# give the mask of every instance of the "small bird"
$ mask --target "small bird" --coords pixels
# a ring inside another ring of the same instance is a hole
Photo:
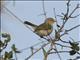
[[[36,25],[30,22],[26,21],[23,23],[26,24],[34,28],[34,32],[42,38],[45,36],[47,36],[51,34],[53,30],[53,26],[52,26],[56,21],[52,18],[46,18],[44,23],[40,24],[41,25]]]

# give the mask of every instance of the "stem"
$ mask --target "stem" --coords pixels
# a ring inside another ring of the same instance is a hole
[[[10,14],[14,16],[17,20],[23,24],[24,24],[22,20],[13,13],[6,7],[4,7]],[[33,33],[33,30],[29,27],[25,25],[25,26],[31,30]]]
[[[44,4],[44,0],[43,1],[43,10],[45,18],[47,18],[45,8]]]
[[[18,60],[16,53],[14,53],[15,55],[15,60]]]
[[[48,54],[47,53],[44,57],[44,60],[47,60]]]

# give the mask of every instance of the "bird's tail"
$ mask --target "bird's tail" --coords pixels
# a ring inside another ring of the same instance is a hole
[[[26,21],[23,23],[26,24],[34,28],[35,28],[37,27],[38,26],[30,22]]]

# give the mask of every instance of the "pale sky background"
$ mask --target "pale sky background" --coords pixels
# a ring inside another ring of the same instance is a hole
[[[9,47],[13,44],[15,44],[18,49],[21,49],[29,47],[39,42],[40,42],[39,37],[40,36],[38,36],[31,31],[27,28],[14,17],[9,13],[5,10],[5,12],[4,10],[1,16],[1,22],[2,32],[5,32],[10,33],[12,41],[11,39],[11,42],[10,42],[8,47]],[[14,7],[13,2],[9,1],[4,5],[17,16],[24,22],[26,20],[34,23],[38,25],[43,22],[44,22],[44,17],[45,16],[39,15],[43,13],[42,2],[43,1],[17,1],[16,0],[15,5]],[[56,10],[56,14],[61,14],[61,12],[65,12],[66,11],[65,7],[66,9],[66,5],[65,3],[67,2],[59,1],[49,1],[45,2],[45,9],[47,13],[48,18],[49,17],[53,17],[54,18],[53,8],[57,9]],[[80,24],[80,20],[79,22],[80,17],[77,18],[71,19],[69,20],[71,21],[68,21],[65,27],[66,30],[66,28],[68,29],[79,24]],[[72,38],[76,40],[74,41],[79,41],[80,39],[79,37],[80,33],[79,35],[80,31],[79,33],[80,30],[79,29],[80,27],[75,29],[68,33],[71,34],[68,36],[74,37]],[[28,50],[24,50],[22,53],[18,54],[18,60],[23,60],[28,56],[29,56],[30,53],[29,48]],[[43,53],[42,55],[41,51],[39,52],[33,56],[30,60],[42,60],[43,58]],[[48,60],[54,60],[52,59],[56,60],[59,60],[57,54],[54,54],[49,56]],[[71,5],[74,5],[70,7],[70,11],[73,10],[77,3],[79,3],[79,1],[78,1],[71,2]],[[67,54],[62,53],[64,54],[62,54],[62,59],[65,60],[69,57],[71,57]],[[80,13],[78,9],[74,14],[75,15],[79,14]],[[57,17],[59,22],[60,24],[61,22],[61,21],[59,17]],[[63,39],[67,40],[70,38],[64,38]],[[54,23],[54,30],[56,26]],[[8,51],[9,49],[11,48],[7,48]],[[73,55],[72,57],[74,57]]]

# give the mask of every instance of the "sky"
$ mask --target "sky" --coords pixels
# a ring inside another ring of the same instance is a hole
[[[9,47],[13,44],[15,44],[18,49],[20,50],[31,46],[39,42],[40,42],[40,37],[35,34],[27,28],[19,21],[12,15],[8,12],[5,10],[4,9],[1,15],[1,28],[2,32],[6,32],[10,34],[11,36],[11,42],[10,42],[8,47]],[[42,15],[40,14],[43,14],[42,1],[16,1],[15,4],[15,6],[13,2],[9,1],[7,1],[6,3],[5,1],[5,6],[18,17],[24,22],[25,21],[29,21],[37,25],[38,25],[44,22],[45,17]],[[46,1],[44,2],[46,13],[47,11],[47,17],[53,17],[54,19],[54,14],[53,9],[54,7],[56,11],[57,12],[55,13],[60,15],[61,13],[66,11],[66,5],[65,3],[67,2],[59,1]],[[68,29],[77,25],[80,24],[80,20],[79,19],[80,17],[72,19],[71,19],[67,22],[65,28],[63,29]],[[68,34],[70,34],[69,36],[74,38],[76,40],[74,41],[78,41],[80,40],[79,36],[80,36],[79,32],[80,30],[79,31],[80,26],[79,28],[77,28],[73,30]],[[18,60],[23,60],[28,56],[29,56],[30,53],[29,48],[28,50],[24,50],[22,53],[18,54]],[[34,55],[30,60],[42,60],[43,56],[42,52],[41,54],[42,51],[40,51],[40,52]],[[48,59],[49,60],[53,60],[53,56],[54,58],[54,60],[59,60],[57,55],[56,54],[54,55],[50,55]],[[70,11],[73,10],[77,3],[79,3],[79,1],[78,1],[71,2],[72,6],[70,7]],[[67,60],[65,59],[71,56],[66,57],[65,58],[66,54],[62,54],[62,59]],[[58,16],[57,19],[59,23],[60,24],[61,24],[61,20]],[[79,10],[78,10],[73,14],[75,15],[79,14]],[[54,29],[56,28],[56,24],[55,23],[53,27]],[[69,38],[66,39],[64,38],[62,39],[68,40]],[[10,50],[10,48],[5,49],[8,50]]]

